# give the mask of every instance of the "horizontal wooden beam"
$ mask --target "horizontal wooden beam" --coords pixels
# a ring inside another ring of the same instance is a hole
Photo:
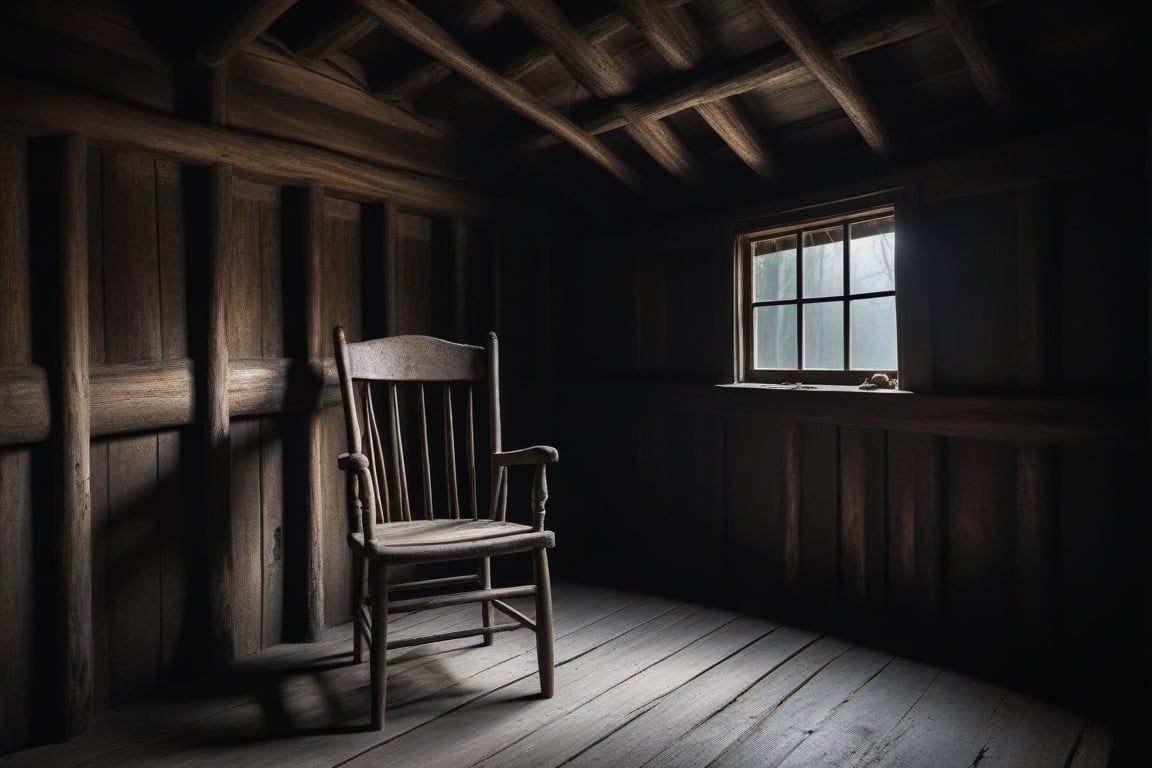
[[[431,19],[405,0],[356,0],[361,7],[397,36],[436,59],[502,102],[516,113],[540,126],[573,147],[637,193],[642,193],[646,187],[639,175],[596,138],[583,131],[549,103],[533,95],[517,83],[505,79],[466,52],[454,39]]]
[[[51,427],[48,387],[46,371],[38,366],[10,366],[0,368],[0,445],[7,445],[39,442],[49,438]]]
[[[810,13],[791,0],[754,0],[753,4],[780,37],[824,86],[841,107],[867,143],[879,155],[889,155],[893,152],[892,142],[872,100],[860,83],[851,64],[837,55],[825,39],[825,34]]]
[[[164,361],[91,366],[92,413],[92,432],[93,436],[145,430],[161,429],[192,423],[194,416],[194,376],[192,360],[177,359]]]
[[[391,101],[407,101],[423,90],[441,81],[452,73],[452,70],[437,60],[433,60],[411,71],[380,89],[375,94],[381,98]],[[504,16],[504,9],[497,3],[490,0],[480,0],[469,5],[454,27],[458,34],[463,33],[469,36],[489,29]]]
[[[91,437],[164,429],[192,424],[196,417],[194,364],[190,358],[160,361],[93,366],[90,371],[91,404]],[[284,358],[280,359],[231,359],[228,386],[229,415],[233,416],[271,415],[339,405],[340,397],[334,358],[326,359],[318,366]],[[49,438],[53,426],[45,369],[31,365],[0,367],[0,446],[37,443]]]
[[[670,66],[679,71],[692,71],[706,56],[706,45],[702,36],[682,9],[665,7],[657,0],[615,0],[640,32],[660,54]],[[755,127],[751,118],[738,102],[727,98],[695,106],[696,111],[747,166],[763,178],[772,178],[772,154]]]
[[[709,411],[768,413],[787,421],[830,423],[1039,444],[1065,444],[1115,438],[1146,428],[1148,402],[1050,396],[970,396],[827,389],[797,390],[771,385],[644,384],[617,383],[609,389],[629,401],[677,403],[679,407]],[[92,367],[92,436],[175,427],[192,423],[194,417],[193,370],[189,359]],[[334,359],[326,358],[319,369],[293,359],[237,359],[230,361],[228,392],[231,416],[271,415],[339,405],[340,399]],[[0,368],[0,445],[40,442],[50,435],[46,373],[36,366]],[[136,409],[126,407],[135,396]]]
[[[431,87],[445,78],[451,71],[442,67],[435,69],[430,65],[414,72],[387,85],[377,94],[384,98],[411,100],[423,89]],[[555,51],[547,45],[537,45],[525,51],[499,70],[500,76],[510,80],[518,80],[524,77],[546,62],[555,60]],[[591,44],[597,45],[629,27],[629,23],[620,13],[608,12],[578,26],[578,33]],[[686,4],[690,0],[661,0],[665,6],[674,7]]]
[[[812,75],[797,55],[777,45],[755,51],[716,68],[705,68],[645,93],[639,93],[630,98],[628,105],[631,115],[656,119],[667,117],[698,105],[741,94],[759,88],[779,88],[793,82],[812,79]],[[830,48],[836,59],[843,59],[873,49],[902,41],[939,28],[941,22],[930,7],[916,5],[864,16],[855,15],[828,26]],[[622,128],[629,122],[620,109],[614,109],[580,125],[583,130],[594,135]],[[516,144],[522,151],[553,146],[557,142],[549,135],[536,135]]]
[[[314,182],[324,183],[332,193],[369,201],[390,200],[419,210],[452,212],[483,217],[512,216],[523,212],[518,205],[502,204],[465,186],[411,172],[359,162],[342,155],[283,140],[266,139],[118,103],[70,89],[0,73],[0,90],[6,97],[0,100],[0,124],[30,134],[72,133],[86,137],[93,143],[134,147],[186,163],[201,165],[227,162],[240,171],[284,185],[306,186]]]
[[[618,65],[606,54],[583,37],[561,9],[552,0],[499,0],[511,11],[538,37],[554,50],[557,58],[581,86],[600,99],[616,99],[632,91],[634,86],[621,72]],[[670,126],[657,120],[631,119],[626,109],[624,113],[629,120],[626,130],[633,141],[676,178],[688,184],[698,184],[701,180],[701,171],[697,160]]]
[[[621,383],[605,390],[626,404],[645,408],[673,406],[677,409],[710,413],[770,415],[786,422],[820,423],[926,433],[944,436],[1007,441],[1022,444],[1070,445],[1127,439],[1146,432],[1148,403],[1146,399],[1109,399],[1032,395],[974,396],[922,394],[892,391],[827,388],[797,389],[781,385],[755,385],[660,384],[644,383]]]

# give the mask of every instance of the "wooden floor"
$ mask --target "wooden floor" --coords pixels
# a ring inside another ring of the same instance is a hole
[[[826,636],[694,604],[565,582],[555,584],[557,681],[555,698],[539,699],[532,635],[525,631],[502,634],[491,648],[463,640],[397,651],[389,673],[390,696],[385,732],[367,731],[367,666],[350,663],[350,627],[336,628],[324,644],[278,646],[245,661],[221,680],[205,680],[145,703],[117,707],[102,713],[87,733],[65,744],[31,748],[0,759],[2,768],[66,766],[386,766],[390,768],[601,766],[606,768],[736,766],[924,766],[1101,767],[1107,764],[1111,740],[1107,730],[1072,713],[990,684]],[[391,633],[474,621],[475,606],[445,610],[435,617],[394,617]]]

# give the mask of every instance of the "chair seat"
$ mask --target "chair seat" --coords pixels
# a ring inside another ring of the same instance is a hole
[[[379,558],[390,564],[401,564],[497,555],[530,550],[542,547],[553,547],[555,543],[554,533],[548,530],[536,531],[527,525],[489,520],[453,519],[396,522],[377,525],[375,538],[366,545],[362,533],[349,534],[349,545],[356,551],[368,557]]]

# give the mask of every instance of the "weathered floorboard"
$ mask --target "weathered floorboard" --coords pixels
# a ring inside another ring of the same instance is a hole
[[[558,683],[554,699],[538,698],[532,633],[508,633],[491,646],[460,640],[397,651],[389,665],[390,698],[385,731],[368,729],[367,665],[351,663],[350,624],[330,628],[320,643],[278,645],[234,663],[222,677],[185,683],[156,698],[105,710],[87,732],[67,743],[31,748],[0,759],[0,768],[124,765],[178,767],[211,764],[272,767],[370,765],[509,766],[673,766],[1011,765],[1026,768],[1106,765],[1111,748],[1111,731],[1080,714],[1011,690],[841,639],[705,606],[559,580],[555,585]],[[475,612],[468,605],[437,612],[395,615],[389,634],[423,633],[475,624]],[[530,611],[530,599],[514,601]]]

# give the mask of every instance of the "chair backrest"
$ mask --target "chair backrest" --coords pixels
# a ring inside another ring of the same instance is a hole
[[[425,335],[400,335],[349,343],[341,326],[333,332],[349,455],[366,457],[366,468],[348,474],[354,484],[351,494],[359,508],[351,521],[356,530],[371,538],[373,524],[435,518],[505,518],[505,473],[496,470],[485,484],[479,475],[492,473],[490,455],[501,450],[497,337],[491,332],[486,347],[461,344]]]

